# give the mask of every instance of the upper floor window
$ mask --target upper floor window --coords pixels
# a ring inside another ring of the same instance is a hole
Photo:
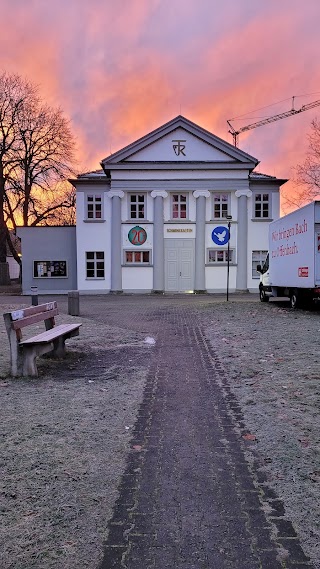
[[[269,218],[270,216],[270,195],[267,193],[257,193],[254,197],[254,217],[257,218]]]
[[[171,209],[172,219],[187,219],[187,195],[185,194],[172,194],[171,199]]]
[[[98,220],[102,219],[102,198],[101,194],[88,194],[87,197],[87,219],[94,220]]]
[[[213,218],[216,219],[226,218],[229,214],[230,204],[229,206],[230,199],[230,195],[227,193],[216,193],[214,194],[213,195]]]
[[[143,194],[130,194],[129,199],[129,218],[132,219],[145,219],[145,195]]]

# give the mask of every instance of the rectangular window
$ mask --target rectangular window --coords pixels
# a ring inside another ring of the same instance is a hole
[[[130,207],[129,215],[130,219],[145,219],[145,195],[143,194],[130,194],[129,198],[130,202],[129,209]]]
[[[33,261],[33,277],[36,278],[62,278],[60,277],[67,278],[67,261]]]
[[[226,218],[229,213],[229,194],[227,193],[218,193],[213,195],[213,218],[216,219]]]
[[[228,261],[228,250],[226,249],[209,249],[208,252],[208,263],[211,264],[218,264],[227,263]],[[229,251],[229,263],[233,263],[234,256],[234,252],[231,248]]]
[[[105,267],[104,252],[86,252],[86,277],[94,279],[105,279]]]
[[[257,272],[257,265],[263,265],[266,259],[268,252],[264,250],[260,250],[256,251],[252,251],[252,279],[256,279],[260,278],[260,273]]]
[[[149,265],[150,263],[150,251],[143,251],[139,250],[141,251],[126,251],[124,252],[125,258],[125,264]]]
[[[172,219],[187,219],[187,195],[185,194],[172,194],[171,198],[172,208],[171,212],[172,216]]]
[[[102,219],[102,198],[101,194],[91,194],[87,195],[87,219],[90,220],[98,220]]]
[[[257,218],[269,218],[270,216],[270,206],[269,199],[270,197],[268,193],[257,193],[256,195],[255,193],[254,204],[254,217]]]

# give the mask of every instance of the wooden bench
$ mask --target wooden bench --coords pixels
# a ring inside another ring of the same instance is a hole
[[[36,361],[36,357],[52,351],[52,356],[61,358],[65,356],[65,340],[71,337],[79,335],[79,329],[82,323],[64,324],[55,326],[55,317],[58,313],[57,302],[51,302],[3,314],[10,345],[11,367],[11,376],[38,376]],[[46,331],[25,340],[22,339],[22,328],[44,320]]]

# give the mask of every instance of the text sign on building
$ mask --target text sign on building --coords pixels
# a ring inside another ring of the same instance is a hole
[[[211,236],[213,242],[217,245],[218,245],[222,246],[227,244],[230,238],[230,233],[228,228],[223,226],[218,226],[213,229]]]
[[[193,229],[191,228],[167,228],[167,232],[170,233],[192,233],[193,231]]]
[[[184,224],[169,224],[164,226],[164,238],[179,239],[194,239],[196,236],[196,227],[189,223]]]
[[[147,233],[142,227],[136,226],[131,229],[130,230],[128,234],[128,238],[131,244],[133,245],[140,246],[140,245],[144,244],[147,239]]]

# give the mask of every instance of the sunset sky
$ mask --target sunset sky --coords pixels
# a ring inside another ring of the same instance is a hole
[[[100,160],[180,114],[231,143],[232,138],[228,131],[227,119],[247,115],[232,123],[238,128],[261,118],[291,109],[291,96],[296,95],[295,108],[320,99],[320,0],[139,0],[0,0],[1,25],[0,44],[0,70],[19,74],[38,84],[44,100],[54,106],[60,106],[70,119],[77,140],[79,165],[81,171],[100,168]],[[287,178],[293,175],[292,167],[304,159],[311,120],[320,114],[320,107],[240,135],[240,148],[260,159],[260,172]]]

